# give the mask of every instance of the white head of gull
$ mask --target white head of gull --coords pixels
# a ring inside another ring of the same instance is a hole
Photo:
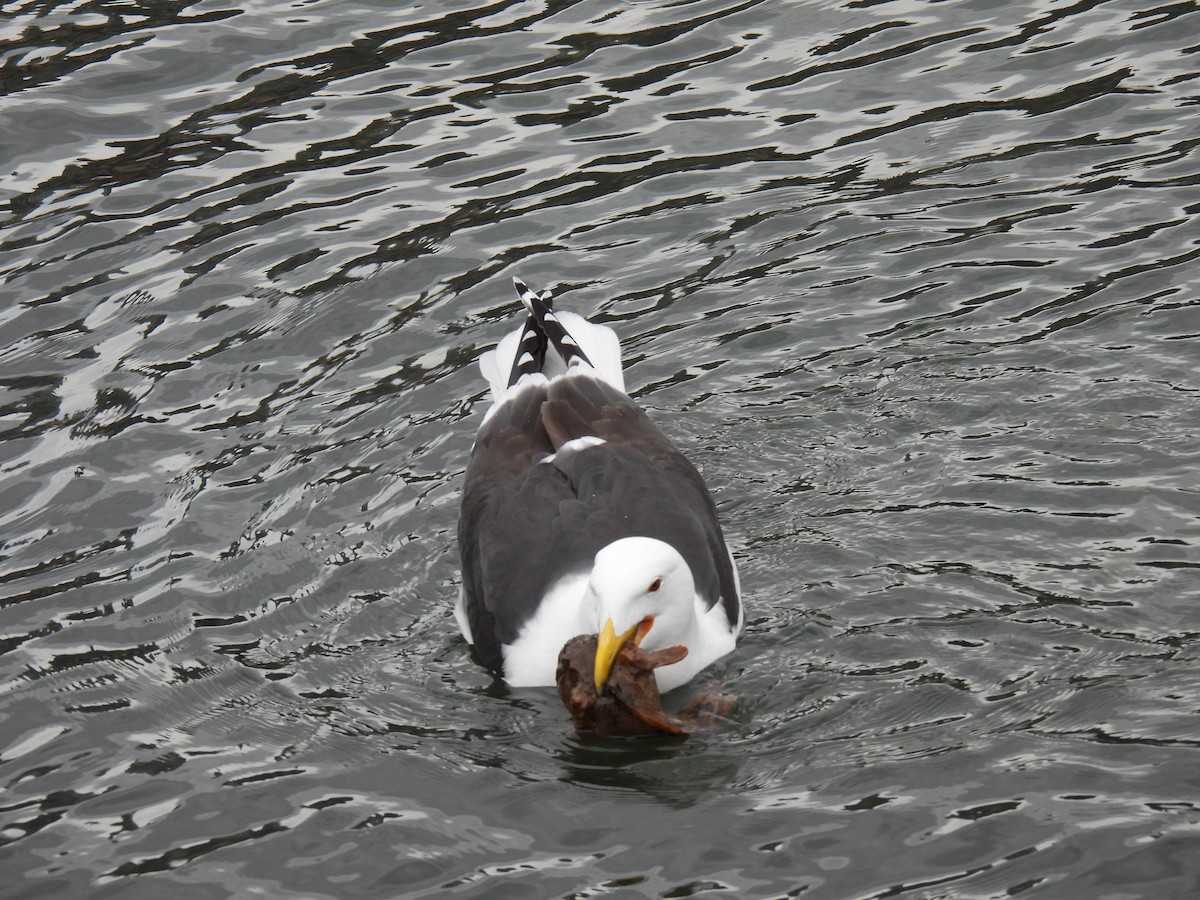
[[[737,573],[717,519],[715,506],[699,473],[625,392],[619,344],[612,330],[571,313],[552,311],[549,291],[538,294],[513,279],[526,311],[525,323],[479,360],[494,401],[479,429],[465,476],[459,530],[463,582],[455,612],[460,628],[482,662],[514,686],[554,685],[558,653],[577,634],[599,633],[595,678],[601,687],[623,642],[633,640],[649,651],[682,644],[689,651],[681,661],[654,670],[660,691],[678,687],[734,648],[743,620]]]

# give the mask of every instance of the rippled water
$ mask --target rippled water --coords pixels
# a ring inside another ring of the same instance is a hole
[[[1200,68],[1200,5],[1186,2],[734,2],[260,3],[8,2],[0,22],[0,765],[0,864],[7,897],[594,897],[1187,897],[1200,881]],[[514,323],[513,273],[616,328],[626,341],[630,388],[710,479],[741,565],[749,622],[741,648],[716,670],[742,698],[731,724],[683,743],[581,743],[551,690],[505,690],[476,665],[454,627],[456,490],[484,398],[473,360]]]

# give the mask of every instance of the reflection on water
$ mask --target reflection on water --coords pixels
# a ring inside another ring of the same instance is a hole
[[[290,896],[593,896],[624,888],[646,896],[1003,896],[1185,895],[1193,885],[1200,807],[1197,637],[1197,274],[1196,4],[1186,3],[663,2],[494,4],[9,4],[1,35],[0,332],[0,840],[16,897],[286,894]],[[553,692],[507,690],[476,665],[453,625],[457,486],[484,392],[472,361],[512,325],[515,272],[622,334],[633,392],[705,472],[735,545],[749,604],[745,641],[716,671],[741,698],[727,727],[683,742],[589,743],[576,739]]]

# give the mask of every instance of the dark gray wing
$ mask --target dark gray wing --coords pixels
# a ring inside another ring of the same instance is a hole
[[[550,539],[558,507],[573,500],[568,482],[554,467],[538,463],[554,450],[540,418],[546,395],[545,385],[528,385],[501,404],[479,430],[467,467],[462,493],[458,534],[463,580],[464,605],[476,651],[483,663],[495,671],[502,671],[501,644],[515,640],[521,626],[536,609],[546,586],[564,573],[553,558],[538,553]]]
[[[541,416],[558,444],[589,434],[607,442],[569,456],[561,465],[569,475],[576,496],[604,504],[620,519],[620,536],[639,535],[657,538],[674,546],[689,564],[698,590],[710,607],[721,601],[731,624],[737,622],[739,606],[734,572],[712,498],[698,470],[651,421],[632,399],[598,378],[578,377],[556,379],[550,386],[550,399]],[[578,418],[584,426],[575,423],[573,431],[568,426]]]
[[[465,475],[459,533],[465,605],[476,649],[483,663],[498,671],[502,668],[501,645],[515,640],[523,624],[533,615],[545,591],[564,574],[589,571],[596,553],[611,541],[628,536],[650,536],[672,544],[690,565],[699,592],[711,606],[721,601],[731,624],[737,622],[738,604],[733,570],[711,497],[699,473],[629,397],[597,378],[581,373],[521,390],[499,407],[481,429]],[[542,461],[571,440],[598,436],[604,443],[558,454],[553,463]]]

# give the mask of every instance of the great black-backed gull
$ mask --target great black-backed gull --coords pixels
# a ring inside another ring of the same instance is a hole
[[[535,293],[514,277],[527,321],[479,359],[493,402],[478,431],[465,473],[459,526],[462,584],[454,613],[464,636],[473,645],[480,660],[512,686],[554,685],[558,654],[570,637],[599,633],[595,681],[602,686],[622,643],[633,639],[649,652],[679,644],[688,648],[686,658],[655,670],[660,691],[677,688],[734,647],[743,622],[738,575],[718,521],[715,506],[700,474],[625,392],[619,341],[612,330],[566,311],[553,311],[550,292]]]

